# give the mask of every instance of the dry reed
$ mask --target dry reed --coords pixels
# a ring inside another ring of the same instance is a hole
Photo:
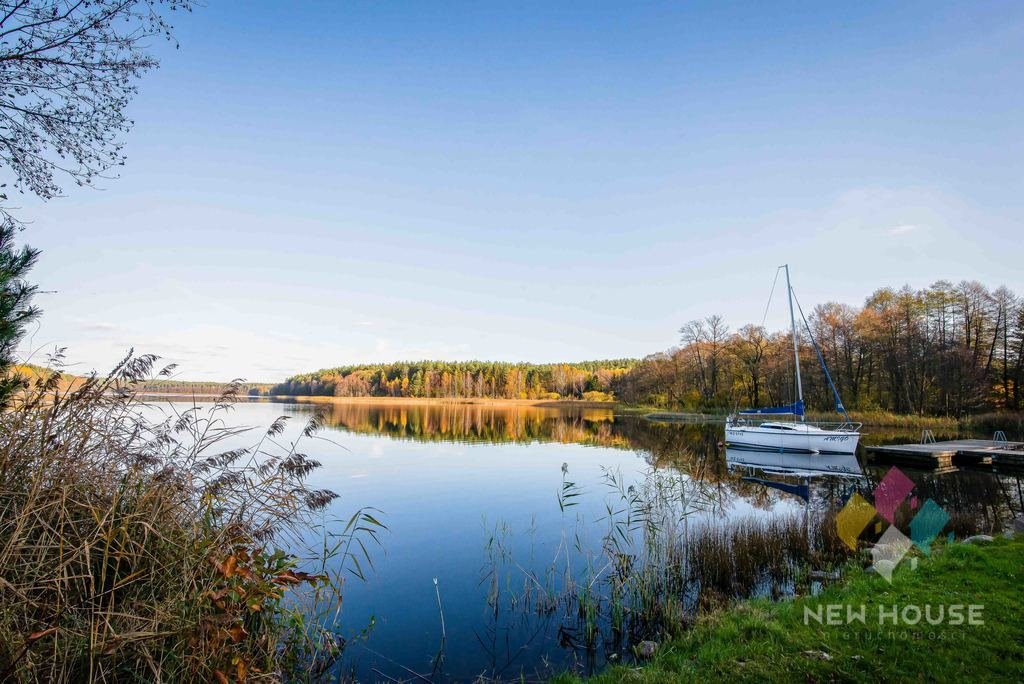
[[[306,476],[320,464],[296,450],[296,443],[278,443],[286,424],[282,417],[245,447],[246,431],[229,427],[224,419],[238,388],[234,385],[210,408],[195,406],[156,421],[134,395],[140,383],[152,375],[154,356],[128,356],[108,377],[91,377],[79,386],[62,388],[58,371],[36,377],[0,419],[0,680],[24,682],[118,681],[233,681],[312,677],[336,659],[342,643],[321,620],[309,619],[310,604],[338,600],[339,576],[328,577],[324,561],[315,574],[305,573],[299,559],[274,547],[304,534],[336,495],[306,487]],[[357,515],[341,537],[323,545],[323,554],[347,554],[354,536],[376,527]],[[302,430],[301,439],[314,436],[320,421],[316,417]],[[285,595],[305,592],[300,600],[286,600]]]

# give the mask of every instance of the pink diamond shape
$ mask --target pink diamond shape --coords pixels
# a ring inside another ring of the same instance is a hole
[[[895,511],[914,488],[914,484],[899,468],[893,467],[887,473],[874,490],[874,505],[880,516],[889,522],[893,523]]]

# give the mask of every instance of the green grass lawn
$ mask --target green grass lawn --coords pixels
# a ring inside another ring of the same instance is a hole
[[[880,681],[1024,681],[1024,539],[999,539],[992,544],[935,546],[932,557],[920,559],[915,570],[906,559],[895,572],[892,585],[877,576],[852,567],[845,582],[828,588],[818,596],[773,603],[766,600],[748,601],[701,620],[680,639],[661,644],[653,661],[641,667],[616,666],[589,681],[595,682],[764,681],[826,682],[831,681],[875,682]],[[983,625],[928,625],[923,618],[917,626],[879,624],[878,608],[932,605],[934,615],[939,606],[982,604]],[[815,612],[820,605],[841,604],[843,625],[820,624],[812,618],[805,622],[805,607]],[[846,605],[858,610],[864,604],[867,624],[845,624]],[[578,681],[572,676],[559,678],[563,682]]]

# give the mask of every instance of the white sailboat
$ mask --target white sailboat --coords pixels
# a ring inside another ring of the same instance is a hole
[[[791,321],[797,392],[797,401],[789,406],[743,410],[736,416],[728,416],[725,430],[726,444],[733,448],[802,453],[855,454],[860,435],[860,424],[850,422],[831,377],[815,344],[816,351],[836,400],[836,409],[846,417],[846,422],[825,424],[806,422],[800,366],[797,331],[793,306],[793,293],[790,281],[788,265],[784,265],[788,298]],[[800,421],[767,421],[758,423],[745,417],[754,415],[797,416]]]

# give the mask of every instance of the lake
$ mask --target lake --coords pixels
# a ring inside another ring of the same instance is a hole
[[[318,438],[304,441],[301,450],[322,463],[308,483],[340,495],[327,512],[327,528],[337,530],[357,508],[372,507],[386,527],[380,546],[368,545],[374,567],[364,567],[366,579],[348,578],[337,630],[348,642],[339,671],[365,681],[466,681],[477,677],[537,679],[569,668],[587,673],[611,661],[630,660],[636,640],[658,634],[640,618],[636,605],[616,603],[614,577],[628,575],[632,563],[658,556],[665,566],[692,564],[648,543],[653,533],[673,539],[752,520],[783,521],[775,546],[806,541],[811,554],[822,544],[808,521],[836,508],[854,492],[868,492],[888,470],[857,457],[800,456],[725,451],[720,424],[669,425],[604,409],[561,409],[464,404],[286,403],[258,401],[237,404],[229,415],[232,424],[266,428],[281,414],[293,417],[281,441],[292,440],[315,410],[325,410],[325,426]],[[906,470],[921,501],[931,498],[950,514],[957,531],[993,531],[1024,505],[1020,475],[958,469],[943,473]],[[777,577],[756,577],[742,592],[784,594],[805,578],[787,574]],[[681,621],[700,608],[705,593],[683,582],[668,589],[677,595]],[[865,441],[916,441],[920,436],[892,431],[866,435]],[[738,593],[734,581],[724,593]]]

